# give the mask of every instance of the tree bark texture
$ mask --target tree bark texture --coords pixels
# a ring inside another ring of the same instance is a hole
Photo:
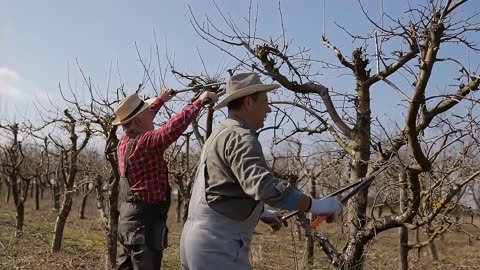
[[[89,191],[85,191],[87,192],[82,196],[82,198],[79,210],[79,218],[81,219],[85,219],[85,211],[88,197],[89,193]]]
[[[54,232],[51,251],[56,252],[60,251],[62,243],[63,237],[64,228],[66,223],[66,221],[71,210],[72,204],[72,197],[71,188],[67,188],[65,194],[65,198],[63,202],[55,223]]]
[[[35,194],[34,198],[35,204],[35,210],[39,210],[40,208],[40,184],[39,179],[36,179],[35,178],[33,187],[34,185]]]

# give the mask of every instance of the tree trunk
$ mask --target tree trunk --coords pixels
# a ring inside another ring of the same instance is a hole
[[[115,269],[116,263],[117,241],[118,233],[117,235],[118,227],[118,221],[117,219],[114,223],[112,219],[110,222],[111,226],[110,225],[109,229],[106,234],[106,254],[105,268],[106,270]]]
[[[38,179],[35,179],[34,182],[35,198],[34,196],[35,206],[35,210],[39,210],[40,208],[40,183]]]
[[[306,246],[306,256],[307,262],[306,269],[314,269],[314,241],[312,237],[310,235],[307,239]]]
[[[183,197],[180,192],[177,193],[176,211],[176,223],[180,223],[182,220],[182,213]]]
[[[117,185],[113,185],[112,189],[110,192],[109,200],[108,217],[108,223],[106,239],[106,256],[105,269],[107,270],[114,269],[116,265],[117,240],[118,236],[117,231],[118,233],[118,219],[119,215],[118,208],[118,180]]]
[[[117,241],[118,219],[118,213],[117,209],[118,199],[118,179],[116,179],[116,172],[113,171],[110,179],[115,178],[112,184],[107,186],[111,187],[105,193],[103,189],[103,178],[100,174],[95,177],[95,187],[97,202],[97,206],[105,233],[105,270],[116,269],[116,253]],[[105,197],[104,194],[108,194]]]
[[[52,190],[53,206],[53,210],[56,212],[58,212],[60,208],[60,189],[57,181],[55,178],[55,182],[52,185]]]
[[[415,239],[417,243],[420,243],[420,228],[416,228],[415,231]],[[421,260],[420,259],[421,251],[422,247],[418,248],[416,252],[417,254],[417,261]]]
[[[185,223],[188,217],[188,211],[190,200],[190,198],[184,198],[183,201],[183,209],[182,213],[183,217],[183,224]]]
[[[105,148],[105,156],[106,156],[111,168],[110,176],[109,180],[102,181],[102,178],[99,174],[96,178],[97,199],[97,203],[101,204],[99,208],[102,215],[102,219],[106,228],[106,237],[105,239],[106,243],[105,266],[105,270],[116,269],[116,262],[118,230],[118,219],[119,215],[118,208],[118,184],[120,177],[118,166],[118,162],[116,154],[116,149],[118,141],[116,139],[116,134],[117,126],[113,126],[111,130],[108,133],[107,142]],[[103,181],[108,188],[106,191],[107,196],[105,201],[104,198]],[[107,206],[102,202],[107,201]]]
[[[384,206],[382,205],[380,205],[376,207],[377,211],[377,217],[380,218],[383,216],[383,210]]]
[[[23,235],[24,215],[24,205],[23,201],[20,201],[16,206],[16,226],[15,237],[19,238],[20,237]]]
[[[52,242],[52,247],[51,251],[56,252],[60,251],[62,243],[63,237],[64,228],[66,223],[66,221],[71,210],[72,204],[72,188],[67,188],[65,189],[64,200],[63,202],[55,223],[54,234]]]
[[[79,218],[81,219],[85,219],[85,212],[88,196],[90,192],[90,191],[87,190],[85,194],[82,197],[81,203],[79,211]]]
[[[306,247],[306,251],[307,269],[313,269],[314,263],[314,241],[311,235],[307,239]],[[309,180],[309,184],[310,194],[312,198],[317,198],[316,187],[314,178],[310,177]],[[315,215],[311,214],[310,215],[310,221],[312,221],[315,219]]]
[[[432,259],[432,260],[437,261],[439,260],[437,249],[435,242],[435,240],[433,240],[428,246],[429,253]],[[431,231],[431,224],[430,222],[427,226],[427,230]]]
[[[404,227],[400,227],[399,230],[399,265],[398,269],[404,270],[408,270],[408,230]]]
[[[350,179],[354,181],[366,175],[368,171],[368,162],[371,157],[371,130],[370,85],[366,83],[369,77],[367,69],[368,61],[364,56],[361,49],[357,48],[352,54],[353,71],[356,83],[355,87],[357,94],[355,102],[356,118],[357,120],[351,135],[353,153],[350,168]],[[365,258],[364,252],[366,243],[357,237],[357,232],[366,225],[366,216],[368,200],[368,187],[349,200],[347,205],[349,239],[353,239],[357,238],[358,241],[352,241],[345,249],[345,259],[343,268],[351,270],[362,269]]]
[[[7,205],[10,201],[11,189],[11,184],[7,182],[5,202]]]
[[[303,240],[302,227],[298,222],[295,222],[296,229],[298,241],[302,241]]]
[[[361,190],[357,196],[352,198],[348,204],[348,216],[350,223],[348,230],[350,238],[354,238],[358,240],[351,240],[349,245],[345,248],[343,265],[341,265],[340,269],[351,270],[359,270],[363,269],[365,257],[364,251],[366,242],[362,239],[358,239],[356,233],[358,230],[355,225],[360,227],[358,228],[363,228],[365,224],[365,220],[367,200],[367,196],[368,190]]]
[[[16,206],[16,223],[15,232],[14,234],[17,238],[22,236],[23,235],[24,213],[24,203],[23,205],[24,200],[21,197],[21,188],[19,185],[19,180],[18,180],[16,175],[10,177],[11,181],[11,188],[15,206]],[[26,193],[29,192],[27,188]]]
[[[33,199],[34,199],[35,190],[36,182],[35,177],[33,180],[33,183],[34,181],[33,185],[31,185],[30,189],[26,190],[26,193],[25,193],[27,197],[28,191],[30,191],[30,198]]]
[[[429,253],[432,259],[432,260],[437,261],[439,260],[438,254],[435,242],[435,240],[433,240],[429,245]]]
[[[363,253],[364,248],[364,244],[360,242],[356,242],[348,245],[345,251],[345,259],[343,263],[344,264],[339,267],[339,269],[346,270],[359,270],[363,269],[364,258]]]
[[[116,264],[117,241],[118,236],[117,231],[118,233],[118,212],[115,208],[114,212],[117,214],[111,213],[110,212],[109,219],[109,226],[106,235],[106,256],[105,269],[107,270],[114,269]]]
[[[408,270],[408,230],[404,227],[399,227],[399,262],[398,269],[403,270]],[[405,211],[407,202],[406,193],[405,189],[407,188],[406,183],[406,177],[407,177],[405,172],[401,172],[399,175],[399,180],[401,188],[400,191],[400,203],[399,208],[401,214]]]

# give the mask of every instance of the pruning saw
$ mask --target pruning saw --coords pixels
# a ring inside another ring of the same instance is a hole
[[[370,175],[359,180],[328,195],[325,197],[331,196],[335,196],[349,189],[354,188],[350,192],[340,199],[340,201],[342,204],[346,203],[349,199],[368,186],[372,183],[376,176],[391,166],[392,166],[393,162],[387,162],[376,171]],[[314,229],[329,217],[329,215],[320,215],[308,226],[313,229]],[[283,222],[292,217],[298,214],[301,211],[293,211],[279,218]]]

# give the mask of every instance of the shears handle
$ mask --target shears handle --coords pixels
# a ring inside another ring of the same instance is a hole
[[[286,226],[288,225],[287,220],[288,219],[284,217],[286,216],[280,216],[282,217],[278,217],[278,218],[283,225]],[[278,225],[275,223],[270,223],[268,225],[275,231],[279,229],[275,229]]]
[[[319,216],[315,219],[315,220],[311,222],[309,226],[311,229],[315,229],[318,225],[325,221],[328,217],[328,215],[321,215]]]
[[[326,220],[327,220],[328,216],[329,215],[319,215],[321,216],[317,216],[317,217],[314,221],[313,220],[309,226],[313,229],[317,227],[320,224]],[[280,217],[280,221],[284,222],[285,221],[291,217],[299,213],[299,211],[296,211],[292,212],[287,215]]]

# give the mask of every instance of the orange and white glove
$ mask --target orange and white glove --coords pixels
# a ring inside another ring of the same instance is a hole
[[[309,212],[319,215],[326,215],[330,217],[329,221],[331,221],[337,218],[341,215],[342,211],[342,206],[340,201],[334,197],[326,197],[319,199],[311,199],[311,205],[308,211]]]

